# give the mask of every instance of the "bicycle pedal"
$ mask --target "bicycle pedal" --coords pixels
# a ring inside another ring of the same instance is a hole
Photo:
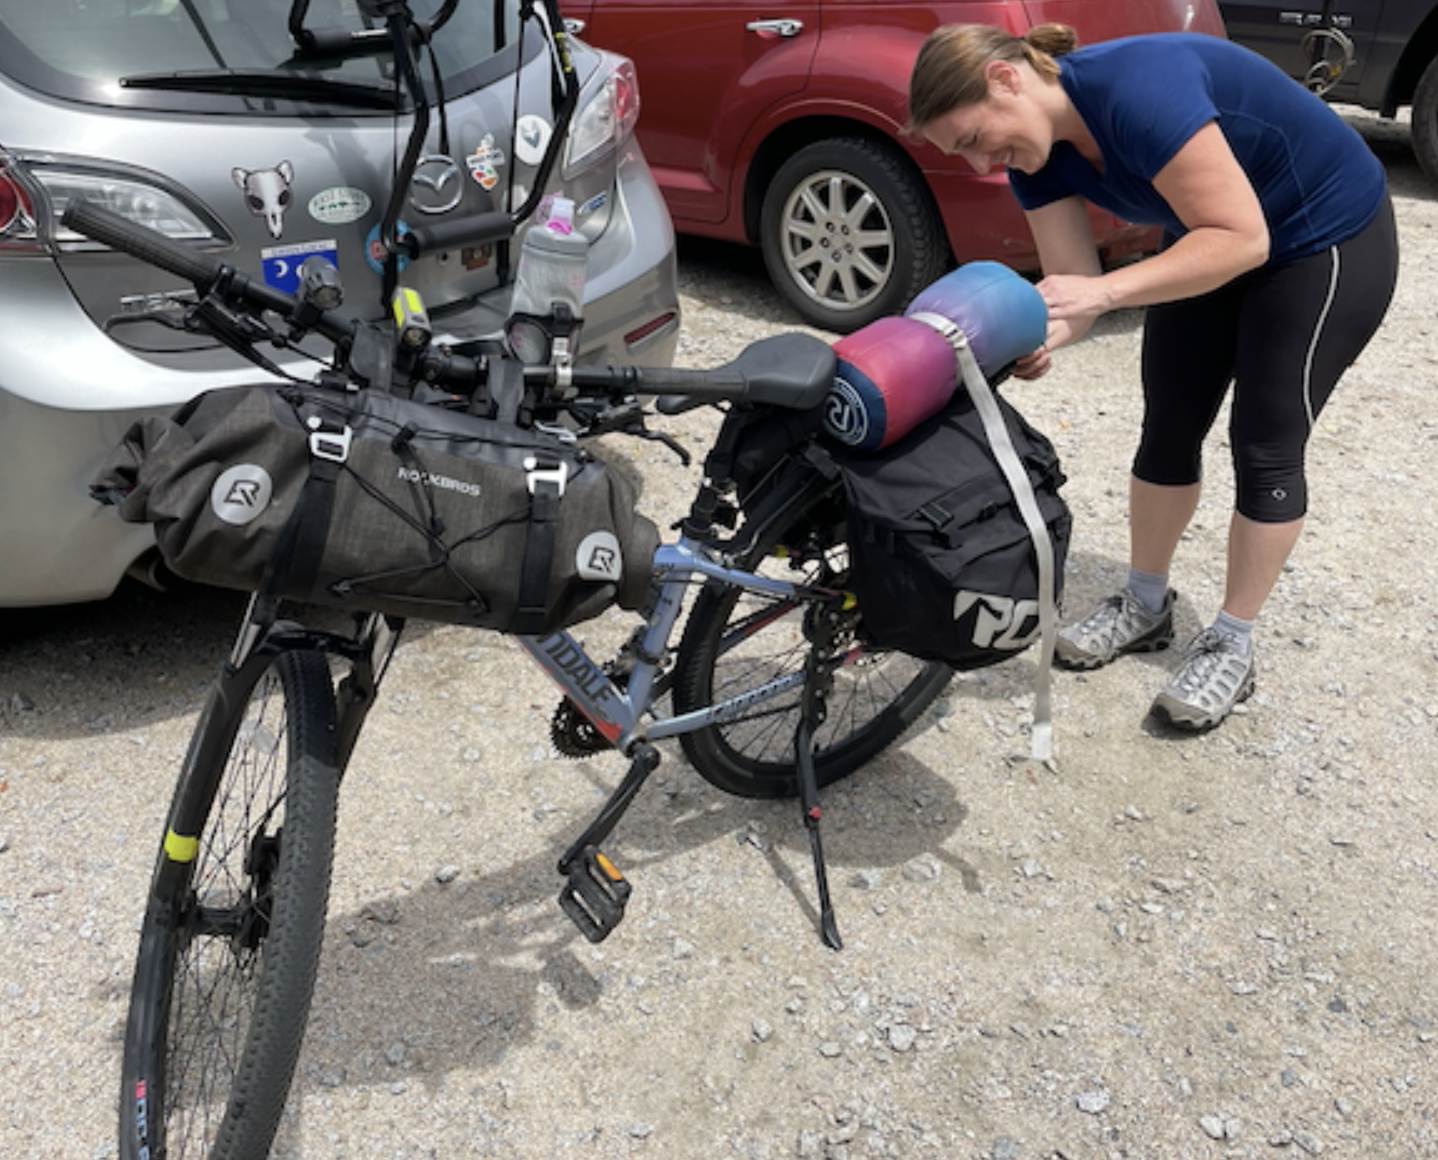
[[[607,857],[594,847],[587,847],[565,872],[569,883],[561,890],[558,901],[561,908],[590,942],[602,942],[622,921],[632,887]]]

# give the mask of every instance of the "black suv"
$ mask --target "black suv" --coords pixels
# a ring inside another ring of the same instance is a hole
[[[1391,118],[1402,106],[1412,106],[1412,144],[1418,160],[1431,181],[1438,185],[1438,0],[1218,0],[1231,39],[1263,55],[1331,101],[1357,105]]]

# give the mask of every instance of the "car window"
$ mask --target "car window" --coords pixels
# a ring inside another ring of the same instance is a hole
[[[294,73],[353,84],[390,85],[389,64],[382,56],[348,61],[323,68],[291,62],[293,47],[288,31],[290,0],[0,0],[0,68],[19,83],[61,97],[103,104],[191,110],[218,101],[244,104],[245,96],[120,87],[120,78],[225,70]],[[435,50],[447,90],[453,95],[488,84],[495,70],[482,67],[516,36],[520,0],[466,0],[435,40]],[[355,0],[311,0],[306,27],[358,30],[373,25]],[[437,11],[442,0],[414,0],[412,8],[422,20]]]

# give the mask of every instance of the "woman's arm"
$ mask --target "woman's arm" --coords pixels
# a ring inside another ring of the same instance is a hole
[[[1075,195],[1025,213],[1035,242],[1045,279],[1040,285],[1040,291],[1049,279],[1056,276],[1074,276],[1082,279],[1097,278],[1103,273],[1089,221],[1087,203]],[[1014,370],[1015,377],[1032,380],[1040,377],[1050,369],[1049,352],[1082,338],[1092,324],[1094,316],[1057,319],[1050,310],[1045,344],[1033,353],[1017,361]]]
[[[1163,253],[1101,275],[1074,276],[1072,271],[1056,272],[1038,284],[1053,320],[1085,326],[1104,311],[1177,300],[1204,294],[1265,263],[1269,253],[1269,235],[1259,199],[1215,121],[1207,124],[1188,141],[1154,178],[1153,186],[1189,230]]]

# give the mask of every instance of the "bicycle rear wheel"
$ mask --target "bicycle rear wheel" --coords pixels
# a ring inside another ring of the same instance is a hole
[[[676,664],[674,704],[678,714],[697,710],[742,695],[782,676],[801,670],[814,643],[812,603],[778,599],[726,585],[710,584],[698,595],[682,636]],[[953,673],[947,666],[865,646],[859,612],[847,611],[831,646],[834,656],[853,653],[835,673],[825,719],[815,734],[815,767],[819,786],[827,785],[851,773],[899,738],[946,687]],[[764,501],[768,516],[736,563],[745,570],[817,586],[843,589],[848,569],[843,483],[803,472],[781,500]],[[704,778],[729,793],[752,798],[789,798],[800,793],[793,748],[801,695],[799,690],[762,702],[732,718],[679,737],[687,758]]]
[[[268,1155],[286,1100],[308,1015],[323,934],[333,854],[339,774],[334,757],[335,711],[327,660],[314,650],[257,654],[214,688],[200,719],[173,800],[142,927],[123,1055],[119,1153],[122,1160],[259,1160]]]

